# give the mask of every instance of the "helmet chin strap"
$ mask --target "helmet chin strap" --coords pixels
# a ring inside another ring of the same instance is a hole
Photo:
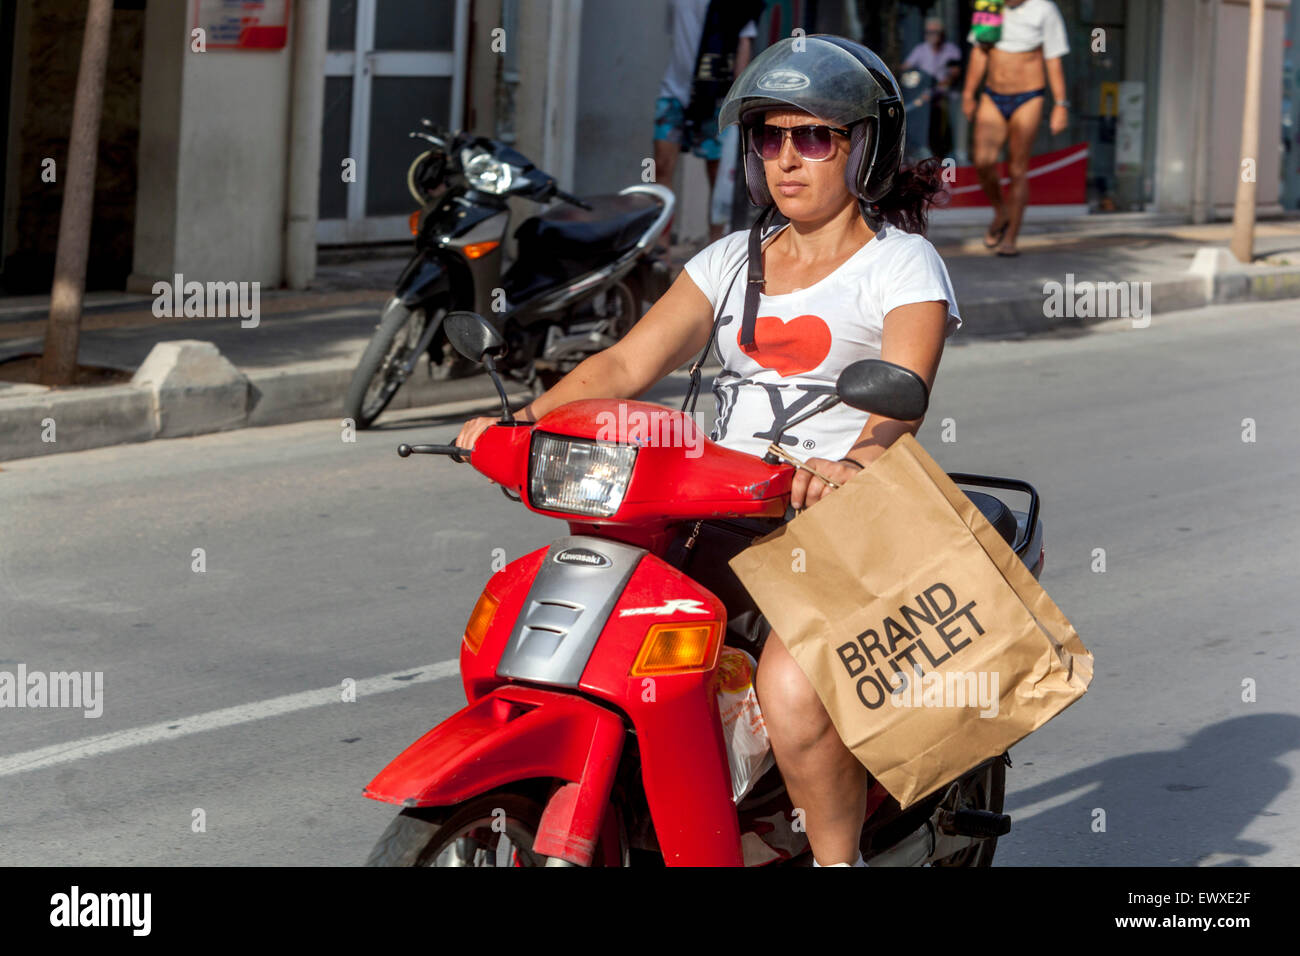
[[[775,217],[778,210],[773,202],[760,214],[750,231],[747,262],[736,268],[726,292],[718,298],[717,308],[709,337],[702,352],[690,369],[690,383],[681,408],[683,412],[694,412],[700,384],[700,371],[722,323],[722,310],[743,267],[747,266],[748,274],[742,322],[740,345],[747,354],[754,352],[754,331],[760,288],[763,283],[761,249],[762,233]]]
[[[780,212],[772,202],[760,214],[751,228],[748,239],[748,254],[742,266],[748,271],[739,341],[742,351],[751,356],[755,350],[755,326],[761,288],[764,284],[761,242],[764,232]],[[702,352],[690,369],[690,383],[681,407],[684,412],[694,412],[700,385],[700,371],[721,325],[723,308],[741,271],[738,266],[726,291],[719,299],[709,337]],[[876,204],[859,199],[859,209],[873,232],[879,234],[886,225]]]
[[[885,225],[886,222],[877,204],[870,201],[859,199],[859,207],[864,220],[873,233],[880,233]]]
[[[761,288],[764,282],[761,244],[763,232],[772,221],[777,211],[776,205],[772,204],[762,213],[751,228],[748,240],[747,279],[739,346],[747,354],[752,354],[755,350],[755,326]]]
[[[755,330],[760,292],[764,283],[761,245],[763,233],[774,219],[778,211],[774,203],[766,208],[751,227],[748,239],[747,280],[739,345],[746,354],[752,355],[755,350]],[[859,198],[860,212],[872,232],[878,234],[884,229],[886,222],[877,204]]]

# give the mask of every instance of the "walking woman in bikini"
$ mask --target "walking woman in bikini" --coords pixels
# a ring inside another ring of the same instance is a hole
[[[1065,131],[1069,117],[1062,57],[1070,51],[1065,26],[1059,10],[1051,0],[1007,0],[1002,15],[1001,39],[991,47],[975,43],[963,93],[963,112],[974,124],[973,157],[981,186],[994,209],[994,218],[984,238],[985,246],[1003,256],[1018,255],[1016,244],[1028,198],[1028,171],[1030,151],[1043,115],[1045,86],[1050,84],[1054,104],[1048,125],[1053,136]],[[1009,186],[1004,196],[998,179],[998,159],[1004,143],[1008,147]],[[981,80],[984,85],[977,101]],[[968,40],[974,44],[973,31]]]

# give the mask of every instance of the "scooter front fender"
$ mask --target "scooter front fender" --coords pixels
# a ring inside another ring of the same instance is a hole
[[[596,818],[594,827],[598,832],[622,750],[625,729],[621,716],[584,698],[520,685],[502,685],[457,712],[408,747],[369,783],[363,792],[368,798],[409,807],[450,806],[512,782],[549,777],[581,785],[580,806]]]
[[[439,256],[420,251],[415,254],[404,269],[398,280],[394,294],[406,308],[414,309],[436,297],[445,297],[448,301],[452,301],[453,285],[452,272],[447,263]]]

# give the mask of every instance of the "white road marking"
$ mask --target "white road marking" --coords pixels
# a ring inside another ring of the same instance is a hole
[[[1013,825],[1025,822],[1041,814],[1057,809],[1085,796],[1091,792],[1101,788],[1101,781],[1094,781],[1082,785],[1067,792],[1048,797],[1028,804],[1017,806],[1010,795],[1004,803],[1004,812],[1012,817]]]
[[[0,777],[41,769],[67,762],[98,756],[129,748],[287,714],[328,704],[341,704],[342,682],[336,686],[301,692],[120,731],[49,746],[0,758]],[[450,660],[434,664],[402,670],[357,681],[355,688],[358,701],[366,696],[400,690],[416,684],[438,680],[458,674],[459,660]]]

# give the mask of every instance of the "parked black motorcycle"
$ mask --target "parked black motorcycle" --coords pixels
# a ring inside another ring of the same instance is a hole
[[[654,252],[654,244],[673,216],[674,198],[670,190],[658,184],[635,184],[615,194],[579,198],[559,189],[554,179],[508,145],[468,133],[447,134],[425,119],[424,129],[411,133],[433,147],[416,158],[408,173],[408,186],[422,209],[412,217],[416,248],[355,371],[344,401],[344,414],[363,430],[371,425],[427,352],[433,378],[448,378],[478,372],[450,347],[441,323],[449,311],[472,310],[492,318],[509,347],[497,370],[539,394],[587,357],[617,342],[668,286],[669,267]],[[515,233],[517,257],[503,272],[503,245],[511,219],[507,199],[513,195],[545,204],[556,198],[563,203],[523,222]]]

